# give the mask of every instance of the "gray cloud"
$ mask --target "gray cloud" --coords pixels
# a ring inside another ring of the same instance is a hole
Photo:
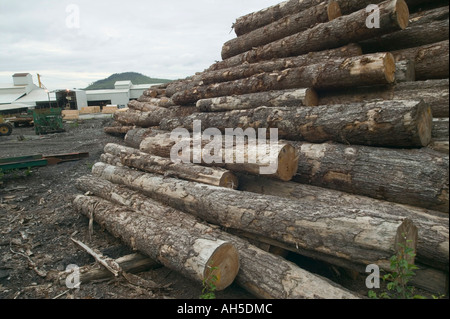
[[[175,79],[182,78],[203,70],[219,59],[223,43],[234,37],[234,32],[230,32],[232,23],[242,15],[262,9],[281,2],[277,0],[231,0],[227,1],[207,0],[127,1],[109,0],[94,1],[80,0],[64,1],[0,0],[0,82],[11,82],[11,74],[18,72],[41,73],[45,84],[48,88],[85,87],[91,82],[114,73],[129,71],[139,72],[154,77]],[[79,20],[79,28],[75,25]]]

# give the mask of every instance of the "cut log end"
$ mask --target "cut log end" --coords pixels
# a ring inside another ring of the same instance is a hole
[[[237,189],[239,185],[239,181],[236,175],[231,172],[225,172],[221,177],[219,185],[222,187],[230,188],[233,189]]]
[[[421,145],[425,147],[429,145],[430,144],[432,140],[433,120],[432,111],[430,106],[426,106],[421,111],[419,115],[418,128],[420,140]]]
[[[239,269],[239,255],[237,250],[233,244],[229,243],[224,243],[217,248],[211,256],[208,261],[204,271],[204,278],[207,284],[215,285],[217,291],[221,291],[225,289],[232,284],[238,273]]]
[[[305,105],[308,106],[318,106],[319,104],[319,97],[315,90],[307,88],[309,89],[306,90],[305,99]]]
[[[385,70],[386,79],[388,83],[394,83],[396,78],[395,76],[396,74],[396,63],[393,54],[389,53],[388,52],[385,56],[384,60]]]
[[[342,14],[342,13],[339,5],[337,1],[333,0],[331,1],[330,1],[327,7],[327,12],[329,21],[331,21],[343,15]]]
[[[418,229],[410,219],[405,219],[402,224],[398,227],[397,234],[395,242],[395,249],[397,253],[403,250],[403,247],[413,249],[415,255],[417,249],[418,235]],[[414,255],[406,255],[405,258],[410,264],[414,264],[415,259]]]
[[[403,0],[397,0],[396,3],[396,10],[395,10],[397,14],[397,22],[399,26],[402,30],[407,28],[409,24],[409,9],[407,3]]]
[[[297,172],[298,170],[299,154],[297,153],[296,148],[289,144],[286,144],[281,150],[278,157],[278,169],[277,174],[278,178],[284,181],[290,181]]]

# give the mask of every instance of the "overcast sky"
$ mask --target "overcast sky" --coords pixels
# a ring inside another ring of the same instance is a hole
[[[146,0],[66,0],[0,0],[0,83],[12,83],[12,74],[20,72],[30,72],[37,85],[37,73],[41,74],[43,83],[50,89],[69,88],[82,88],[97,80],[104,78],[112,74],[130,71],[142,73],[152,77],[174,79],[187,77],[203,70],[220,58],[222,44],[236,36],[230,28],[238,17],[278,3],[282,0]]]

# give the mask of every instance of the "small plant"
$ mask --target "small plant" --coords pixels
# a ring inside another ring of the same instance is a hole
[[[31,166],[30,168],[29,166],[25,172],[25,176],[27,176],[27,177],[32,175],[33,171],[32,173]]]
[[[390,262],[390,266],[391,272],[382,277],[383,281],[387,283],[386,287],[387,291],[383,292],[378,295],[373,290],[369,291],[368,296],[374,299],[425,299],[425,297],[414,294],[415,288],[408,285],[412,278],[415,274],[415,270],[420,269],[416,266],[408,261],[413,260],[415,256],[414,249],[410,248],[403,244],[399,244],[399,250],[397,254],[391,257]],[[412,241],[406,241],[409,243]]]
[[[207,276],[203,279],[203,281],[202,286],[203,284],[202,294],[199,299],[216,299],[215,292],[217,288],[216,285],[218,278],[214,273],[214,271],[218,269],[218,267],[214,267],[208,266],[209,271]]]

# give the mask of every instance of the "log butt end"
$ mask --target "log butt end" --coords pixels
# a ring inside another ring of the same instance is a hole
[[[418,126],[418,133],[420,141],[420,145],[424,147],[428,146],[432,141],[433,118],[432,113],[431,107],[426,105],[423,101],[422,103],[420,103],[424,106],[419,110],[417,128]]]
[[[231,172],[227,171],[222,176],[219,183],[219,186],[222,187],[234,189],[237,189],[239,185],[239,180],[236,175]]]
[[[330,1],[327,7],[327,13],[329,21],[331,21],[343,15],[342,14],[342,13],[339,5],[337,1],[333,0],[331,1]]]
[[[239,263],[239,255],[237,250],[233,244],[229,243],[224,243],[218,247],[211,256],[208,261],[204,271],[204,277],[207,284],[211,284],[215,286],[217,291],[221,291],[225,289],[232,284],[236,277],[239,271],[240,266]]]
[[[286,144],[281,150],[278,156],[278,167],[277,174],[278,178],[284,181],[290,181],[296,174],[298,169],[299,155],[296,150],[296,148],[289,144]]]
[[[394,83],[396,79],[396,64],[394,56],[390,53],[386,53],[385,57],[383,62],[385,67],[385,73],[386,79],[389,84],[392,83]]]
[[[409,14],[410,16],[409,9],[407,3],[403,0],[397,0],[396,3],[396,11],[395,9],[396,14],[397,22],[399,26],[402,30],[408,27],[409,23]]]

